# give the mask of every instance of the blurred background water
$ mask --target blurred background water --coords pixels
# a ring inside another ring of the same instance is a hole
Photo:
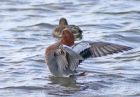
[[[0,0],[0,97],[58,97],[62,96],[73,97],[140,97],[140,0]],[[79,77],[75,78],[58,78],[51,76],[47,66],[44,60],[44,52],[46,47],[56,41],[56,39],[52,37],[52,31],[62,16],[68,19],[69,24],[75,24],[79,26],[83,31],[83,40],[98,41],[106,41],[119,44],[127,45],[133,47],[134,49],[130,51],[99,58],[90,58],[86,60],[79,66],[78,71],[86,71],[86,76]]]

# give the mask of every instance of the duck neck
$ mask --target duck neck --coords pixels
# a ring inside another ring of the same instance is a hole
[[[74,41],[69,39],[61,39],[60,43],[67,46],[72,47],[74,45]]]

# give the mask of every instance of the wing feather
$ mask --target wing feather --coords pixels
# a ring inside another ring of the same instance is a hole
[[[70,68],[73,72],[77,67],[79,64],[79,62],[83,60],[83,57],[79,55],[79,54],[75,52],[71,49],[67,47],[64,47],[64,48],[67,52],[67,57],[68,63],[70,67]]]
[[[64,47],[60,46],[60,48],[56,50],[55,54],[56,53],[55,57],[56,61],[56,64],[57,62],[59,72],[63,73],[65,71],[75,71],[77,67],[79,64],[79,62],[83,60],[82,56],[81,56],[77,53],[73,51],[73,50],[68,47]]]
[[[120,45],[112,43],[104,42],[91,42],[85,41],[87,42],[83,41],[85,42],[81,42],[76,45],[78,48],[78,45],[80,45],[84,43],[88,45],[84,50],[82,47],[82,51],[78,52],[83,58],[94,57],[99,57],[104,56],[110,54],[117,53],[125,51],[132,49],[131,47]],[[87,54],[88,51],[88,56]]]

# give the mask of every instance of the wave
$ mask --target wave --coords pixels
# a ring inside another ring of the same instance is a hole
[[[33,31],[38,31],[45,30],[45,31],[49,29],[53,29],[56,25],[54,25],[47,23],[37,23],[37,24],[25,26],[17,26],[16,28],[12,28],[7,31],[20,32]],[[40,29],[41,28],[43,29]]]
[[[104,14],[117,15],[130,14],[134,14],[135,13],[140,14],[140,11],[119,11],[117,12],[96,12],[94,13],[100,14]]]
[[[39,26],[37,27],[45,27],[52,28],[56,26],[48,23],[37,23],[39,24],[35,24],[27,27]]]
[[[6,87],[0,88],[1,89],[18,89],[31,90],[44,90],[49,89],[47,87],[43,87],[33,86],[9,86],[11,87]]]

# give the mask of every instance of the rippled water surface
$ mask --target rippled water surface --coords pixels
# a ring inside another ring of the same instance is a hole
[[[140,97],[140,0],[68,0],[4,0],[0,0],[0,67],[0,97],[57,97],[61,96],[76,97]],[[57,40],[51,36],[52,31],[57,24],[60,17],[67,17],[69,24],[74,24],[79,25],[83,32],[83,40],[98,41],[106,41],[115,43],[119,44],[128,45],[134,48],[133,50],[127,52],[111,55],[105,57],[97,58],[90,58],[86,60],[79,66],[78,71],[86,71],[86,75],[81,77],[73,78],[60,78],[52,77],[44,60],[44,51],[46,47]]]

